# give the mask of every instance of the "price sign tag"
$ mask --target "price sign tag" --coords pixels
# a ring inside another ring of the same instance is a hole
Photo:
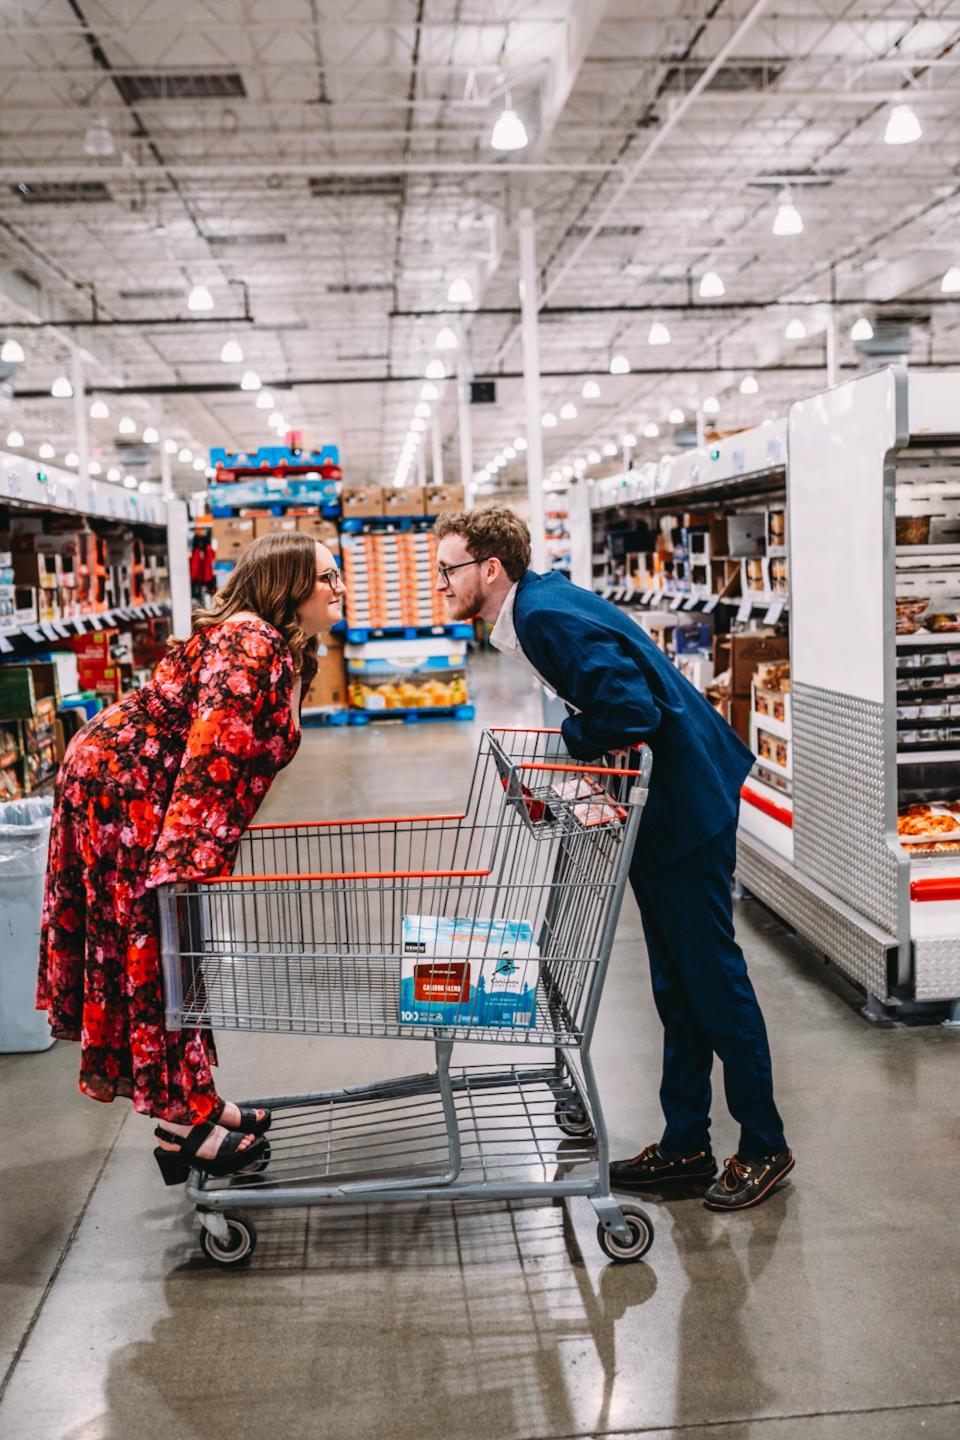
[[[697,597],[689,596],[684,601],[683,608],[687,611],[693,611],[697,609],[700,603]]]
[[[40,628],[44,637],[49,640],[54,641],[59,638],[57,632],[52,623],[48,622],[41,622]]]
[[[84,619],[78,617],[73,620],[73,624],[77,635],[82,635],[86,633],[86,623]]]
[[[56,621],[54,627],[59,638],[69,638],[70,632],[66,625]]]
[[[703,608],[705,614],[710,614],[716,609],[720,599],[719,595],[713,594],[705,602]]]
[[[753,601],[748,597],[741,600],[736,615],[737,622],[745,622],[749,620],[751,616]]]
[[[89,622],[96,631],[103,629],[103,623],[100,615],[91,615]]]
[[[684,602],[685,597],[677,595],[672,598],[669,608],[671,612],[675,612],[680,609]]]
[[[769,606],[764,617],[765,624],[774,625],[780,620],[784,610],[784,601],[776,601]]]
[[[44,635],[38,627],[32,626],[28,626],[23,628],[23,633],[34,643],[39,643],[44,639]]]
[[[7,653],[13,653],[14,647],[6,640],[2,634],[0,634],[0,654]]]

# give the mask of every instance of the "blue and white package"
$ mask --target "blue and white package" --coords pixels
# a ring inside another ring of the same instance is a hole
[[[416,915],[402,917],[400,1019],[403,1024],[452,1025],[477,1027],[532,1028],[536,1019],[536,995],[539,978],[539,952],[528,921],[478,920]]]

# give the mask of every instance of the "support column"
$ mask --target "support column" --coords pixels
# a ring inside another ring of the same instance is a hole
[[[468,353],[468,335],[465,325],[460,325],[459,330],[459,345],[457,355],[457,380],[458,420],[461,482],[464,487],[465,495],[469,494],[469,487],[473,479],[473,461],[472,420],[470,400],[471,368]]]
[[[173,497],[172,472],[172,457],[167,453],[166,446],[167,434],[165,426],[160,426],[159,451],[161,491],[164,498]]]
[[[422,437],[417,449],[418,484],[421,490],[425,488],[427,484],[426,450],[425,439]]]
[[[439,407],[441,401],[437,400],[432,407],[431,416],[432,470],[432,484],[437,487],[443,484],[442,434]]]
[[[837,322],[835,312],[831,309],[828,313],[826,323],[826,381],[827,387],[834,387],[838,382],[837,349]]]
[[[78,458],[78,474],[86,480],[88,478],[89,446],[87,416],[87,403],[83,358],[78,346],[73,345],[71,349],[72,372],[71,381],[73,389],[74,422],[76,451]]]
[[[539,305],[534,212],[530,207],[523,207],[519,214],[520,298],[527,442],[526,459],[532,550],[532,569],[542,573],[546,568],[543,478],[544,473],[539,358],[538,315]]]

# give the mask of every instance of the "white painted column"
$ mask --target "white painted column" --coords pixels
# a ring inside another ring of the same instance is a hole
[[[73,399],[74,413],[75,442],[78,459],[78,474],[86,480],[88,476],[89,446],[87,415],[87,407],[83,358],[79,348],[74,345],[71,349]]]
[[[422,437],[417,449],[418,484],[421,489],[426,488],[427,482],[426,449],[425,440]]]
[[[585,474],[581,474],[569,485],[567,494],[568,518],[571,540],[571,578],[573,583],[588,589],[593,589],[593,567],[592,514],[589,501],[589,488]]]
[[[837,347],[837,322],[835,312],[831,309],[828,313],[826,323],[826,383],[828,388],[835,386],[838,382]]]
[[[442,432],[439,406],[441,401],[437,400],[433,405],[431,413],[432,470],[432,478],[431,482],[435,487],[443,484]]]
[[[539,306],[534,212],[530,207],[523,207],[519,214],[520,298],[527,442],[526,459],[532,550],[531,568],[540,573],[546,569],[543,477],[544,472],[539,359],[538,315]]]
[[[165,498],[173,496],[172,471],[172,458],[167,452],[166,447],[167,433],[165,427],[161,426],[160,431],[159,450],[161,489],[162,494]]]
[[[468,354],[468,333],[462,324],[459,328],[459,342],[457,354],[457,380],[458,420],[461,482],[464,487],[465,495],[469,493],[469,487],[473,479],[473,463],[472,418],[470,406],[471,367]]]

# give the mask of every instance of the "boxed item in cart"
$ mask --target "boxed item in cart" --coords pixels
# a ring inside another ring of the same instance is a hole
[[[606,790],[597,782],[587,777],[583,776],[554,781],[550,787],[554,796],[568,806],[571,815],[584,829],[625,820],[628,812],[625,807],[615,804]]]
[[[535,1024],[537,987],[539,979],[539,951],[528,921],[405,915],[402,920],[400,1010],[401,1023],[481,1027],[530,1028]]]

